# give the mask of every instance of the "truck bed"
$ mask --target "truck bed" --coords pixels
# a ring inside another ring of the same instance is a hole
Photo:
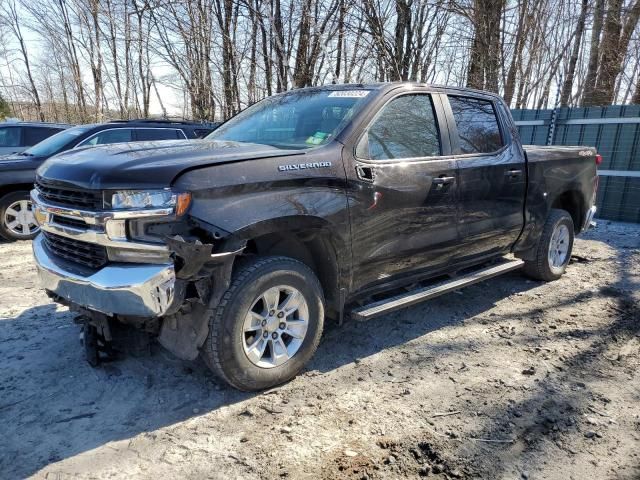
[[[595,148],[580,146],[552,146],[530,145],[522,145],[528,161],[533,162],[560,160],[572,159],[584,161],[589,160],[594,167],[595,172],[595,160],[596,152]]]

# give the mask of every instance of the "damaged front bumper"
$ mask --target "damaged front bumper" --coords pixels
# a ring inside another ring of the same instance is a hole
[[[33,241],[34,257],[42,286],[57,301],[89,315],[94,312],[117,318],[126,323],[137,323],[141,320],[163,318],[176,328],[176,314],[189,310],[195,302],[201,305],[216,304],[228,286],[235,257],[242,252],[244,245],[228,245],[236,249],[213,253],[214,244],[191,238],[187,241],[180,235],[164,236],[162,243],[151,243],[129,238],[130,222],[151,220],[155,221],[174,222],[176,218],[172,209],[148,209],[113,211],[97,211],[79,210],[71,206],[53,205],[44,200],[36,189],[31,194],[34,212],[43,233]],[[96,255],[102,264],[97,266],[75,261],[74,252],[77,247],[79,259]],[[91,251],[82,250],[87,245],[95,245],[106,251],[107,261]],[[63,243],[62,249],[55,243]]]
[[[49,254],[44,243],[43,235],[39,235],[33,242],[33,249],[39,277],[43,288],[62,299],[87,309],[111,315],[142,317],[156,317],[164,315],[171,307],[174,301],[175,293],[176,276],[173,263],[165,264],[146,264],[118,263],[110,264],[95,272],[83,272],[70,262]]]

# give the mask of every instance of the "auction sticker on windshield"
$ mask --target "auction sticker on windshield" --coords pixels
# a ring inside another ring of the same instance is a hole
[[[328,95],[329,98],[333,97],[350,98],[361,98],[365,97],[369,94],[369,90],[347,90],[343,91],[334,91]]]

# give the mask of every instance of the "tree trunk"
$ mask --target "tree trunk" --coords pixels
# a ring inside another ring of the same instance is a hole
[[[484,35],[481,30],[482,26],[476,26],[470,53],[470,61],[467,76],[467,87],[481,89],[484,87],[484,65],[483,63],[486,55],[482,39]]]
[[[500,29],[502,13],[505,5],[505,0],[492,0],[490,3],[491,7],[489,11],[490,15],[488,15],[486,28],[488,41],[488,55],[486,61],[485,85],[484,88],[489,91],[496,93],[499,91],[499,78],[500,58],[499,54],[500,50],[500,41],[501,29]]]
[[[472,20],[474,27],[474,34],[470,57],[470,61],[467,79],[467,86],[471,88],[485,89],[498,93],[500,34],[500,21],[506,0],[474,0]]]
[[[600,56],[599,52],[600,40],[604,15],[605,4],[605,0],[597,0],[595,6],[591,40],[590,43],[590,51],[587,74],[584,87],[584,92],[582,102],[583,107],[595,105],[593,96],[597,80]]]
[[[393,76],[392,80],[400,80],[404,81],[408,80],[409,72],[409,62],[411,53],[412,33],[412,21],[411,8],[412,2],[405,0],[396,0],[395,4],[396,16],[395,41],[394,44],[394,60],[393,64],[394,68],[392,72]]]
[[[312,81],[309,74],[310,67],[309,62],[310,37],[311,31],[310,18],[312,14],[311,9],[311,0],[303,0],[299,25],[298,26],[298,44],[296,54],[294,73],[294,88],[300,88],[311,85]]]
[[[273,82],[273,62],[270,54],[269,53],[269,45],[267,37],[267,32],[261,15],[257,15],[260,23],[261,37],[262,53],[265,71],[265,80],[267,95],[270,96],[273,94],[272,88]],[[256,0],[256,8],[257,8],[259,0]]]
[[[37,114],[41,122],[45,120],[44,112],[43,111],[40,96],[33,77],[31,66],[20,23],[19,13],[14,2],[8,3],[8,4],[6,13],[9,17],[10,27],[19,43],[23,61],[25,66],[27,76],[29,84],[29,88],[35,104]]]
[[[284,34],[282,21],[281,4],[281,0],[273,0],[274,9],[272,22],[275,33],[275,48],[277,63],[277,92],[282,92],[287,90],[287,68],[284,49]]]
[[[231,30],[233,10],[233,0],[217,0],[216,5],[215,12],[222,35],[222,74],[224,98],[224,118],[227,119],[235,114],[235,89],[234,85],[235,81],[234,68],[235,63],[234,56],[233,45],[231,37]]]
[[[258,26],[255,10],[249,4],[249,16],[251,23],[251,41],[249,73],[249,78],[247,88],[247,93],[248,103],[252,104],[257,101],[256,80],[256,72],[257,68],[256,64],[257,54],[257,48],[258,38],[257,40]]]
[[[77,105],[79,106],[80,120],[85,122],[88,118],[85,90],[78,53],[72,27],[66,2],[63,0],[58,0],[63,23],[64,35],[69,56],[69,61],[73,76],[76,89],[76,93]]]
[[[89,5],[91,17],[93,36],[90,40],[91,57],[91,65],[92,75],[94,82],[95,118],[98,122],[103,113],[103,97],[104,89],[102,75],[102,69],[103,61],[100,37],[99,12],[99,0],[91,0]]]
[[[119,110],[120,119],[125,119],[125,105],[123,101],[123,94],[118,52],[115,12],[113,8],[112,0],[106,0],[106,6],[108,14],[107,17],[109,35],[108,40],[108,46],[111,57],[116,94]]]
[[[129,13],[129,3],[125,1],[124,10],[125,23],[124,30],[124,55],[125,63],[124,67],[125,81],[125,86],[123,102],[125,109],[126,115],[124,119],[130,119],[129,105],[132,81],[131,54],[131,21]]]
[[[336,67],[334,71],[334,83],[336,83],[340,77],[341,73],[342,62],[343,52],[343,45],[345,37],[345,21],[346,9],[345,0],[339,0],[338,32],[337,48],[336,61]],[[345,59],[346,57],[346,50],[345,52]]]
[[[609,0],[609,4],[606,18],[601,46],[601,64],[592,98],[596,102],[601,105],[609,105],[615,101],[615,92],[616,80],[623,68],[622,64],[630,42],[631,36],[637,25],[640,17],[640,0],[636,1],[625,17],[621,16],[624,5],[624,0]]]
[[[589,0],[582,0],[581,11],[577,23],[574,35],[574,43],[568,67],[561,91],[560,104],[562,106],[567,106],[572,94],[575,72],[585,27],[587,11],[589,4]]]
[[[517,71],[520,65],[525,42],[523,38],[525,34],[525,19],[527,15],[528,7],[528,0],[523,0],[520,6],[519,16],[514,48],[514,54],[505,80],[504,93],[503,97],[507,105],[511,106],[515,89]],[[589,0],[582,0],[586,2]]]
[[[606,105],[611,103],[619,61],[619,55],[618,51],[622,26],[621,19],[623,0],[608,0],[607,5],[607,9],[604,23],[602,39],[600,46],[600,64],[595,87],[591,97],[591,105]]]
[[[138,72],[142,98],[142,105],[141,112],[143,118],[149,118],[150,94],[150,86],[148,81],[149,71],[144,61],[145,57],[143,25],[143,21],[145,5],[141,8],[139,8],[135,0],[133,2],[137,19],[137,32],[138,36],[137,41],[138,67]]]
[[[45,117],[43,112],[39,93],[33,78],[32,72],[26,47],[22,35],[20,35],[19,38],[20,47],[29,83],[39,119],[44,122],[45,121]]]

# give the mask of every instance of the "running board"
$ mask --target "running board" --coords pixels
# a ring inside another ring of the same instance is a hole
[[[513,259],[500,264],[488,267],[451,279],[423,288],[383,300],[369,304],[351,311],[351,318],[360,321],[368,320],[421,302],[488,279],[523,267],[524,261],[517,259]]]

